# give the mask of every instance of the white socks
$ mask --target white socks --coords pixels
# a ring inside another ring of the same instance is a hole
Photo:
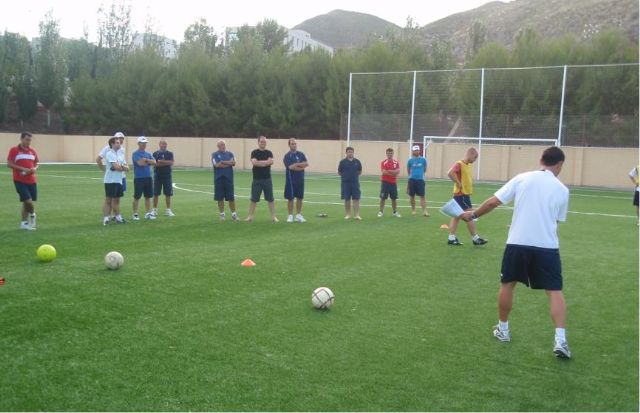
[[[565,330],[565,328],[556,328],[555,331],[555,338],[557,341],[564,342],[566,341]]]
[[[499,330],[502,331],[507,331],[509,329],[508,322],[509,321],[504,321],[504,322],[499,320],[498,326],[499,324]]]

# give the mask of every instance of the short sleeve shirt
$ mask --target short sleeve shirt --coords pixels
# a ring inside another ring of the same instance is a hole
[[[410,172],[409,179],[420,180],[424,180],[424,176],[427,166],[427,162],[426,158],[418,156],[420,157],[412,157],[408,160],[407,164],[407,168],[409,168]]]
[[[358,182],[362,167],[361,163],[358,159],[354,158],[351,160],[345,158],[340,161],[338,168],[338,171],[341,177],[342,182]]]
[[[253,166],[252,170],[254,179],[266,179],[271,178],[270,169],[271,171],[271,166],[263,167],[259,167]],[[271,151],[266,149],[264,150],[256,149],[251,152],[251,159],[255,159],[259,161],[264,161],[274,157]]]
[[[19,145],[11,148],[7,157],[7,161],[14,163],[19,166],[26,168],[34,168],[39,161],[37,153],[32,147],[24,148]],[[36,184],[36,174],[23,175],[19,170],[13,168],[13,180],[16,182],[20,182],[26,184]]]
[[[283,160],[286,171],[286,179],[288,182],[297,183],[304,181],[304,170],[300,171],[294,171],[289,169],[290,165],[301,162],[307,162],[307,159],[303,152],[298,151],[294,152],[290,151],[284,156]]]
[[[504,204],[514,201],[514,209],[507,244],[511,244],[551,249],[559,249],[559,244],[557,233],[557,223],[566,221],[568,209],[569,189],[550,171],[533,171],[517,175],[497,191],[494,195]]]
[[[220,152],[222,151],[217,151],[211,154],[212,163],[214,166],[223,161],[230,161],[235,159],[233,152],[228,151]],[[227,167],[223,168],[214,168],[214,177],[216,181],[221,178],[225,178],[232,182],[233,182],[233,167]]]
[[[167,165],[165,166],[154,166],[154,172],[155,176],[160,177],[166,177],[171,176],[172,172],[172,165]],[[153,157],[156,161],[163,160],[172,161],[174,160],[174,156],[172,152],[167,150],[163,151],[159,150],[153,153]]]
[[[144,178],[151,177],[151,166],[147,164],[143,166],[138,165],[138,161],[142,159],[149,159],[153,160],[154,159],[151,153],[145,151],[137,150],[132,154],[132,159],[134,167],[134,178]]]
[[[637,185],[640,181],[640,179],[639,172],[640,166],[634,168],[629,172],[629,176],[634,179],[634,180]],[[640,186],[636,186],[636,191],[640,191]]]
[[[124,176],[124,172],[122,171],[110,170],[114,163],[125,164],[124,155],[120,151],[116,152],[110,149],[105,155],[105,174],[103,182],[106,183],[122,183]]]
[[[398,161],[394,159],[388,160],[390,159],[386,159],[381,162],[381,171],[388,170],[395,170],[400,168],[400,165]],[[397,176],[386,175],[382,175],[381,180],[392,184],[396,184],[397,180]]]

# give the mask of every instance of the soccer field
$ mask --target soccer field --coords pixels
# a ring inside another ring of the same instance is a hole
[[[449,221],[437,209],[452,196],[449,181],[427,181],[427,197],[432,217],[411,217],[406,195],[401,194],[401,219],[391,218],[389,202],[384,218],[376,218],[379,177],[362,177],[362,222],[344,220],[338,176],[306,174],[305,224],[286,224],[286,204],[282,197],[284,174],[273,174],[279,224],[271,223],[265,201],[259,204],[254,223],[220,221],[212,197],[212,171],[175,169],[174,218],[161,215],[155,220],[102,227],[101,208],[104,194],[101,173],[95,166],[42,165],[39,170],[38,231],[19,230],[19,202],[7,167],[0,174],[0,276],[6,279],[0,290],[0,411],[68,410],[83,411],[638,411],[638,230],[630,191],[572,188],[568,220],[559,227],[568,314],[567,336],[574,358],[559,361],[552,355],[553,329],[545,293],[518,286],[510,322],[512,342],[500,343],[490,333],[497,320],[496,300],[500,264],[512,210],[502,207],[478,221],[479,234],[490,243],[474,248],[464,225],[458,232],[464,247],[449,247],[440,225]],[[236,192],[239,216],[246,217],[251,173],[236,171]],[[329,312],[313,309],[310,294],[318,286],[331,287],[337,298]],[[123,253],[126,262],[119,271],[107,271],[102,258],[112,249]],[[59,257],[45,264],[35,259],[36,248],[45,242],[54,245]],[[477,184],[473,202],[480,203],[498,188],[498,184]],[[126,219],[131,218],[132,174],[121,206]],[[246,257],[256,262],[256,267],[239,266]],[[407,179],[400,179],[402,193]]]

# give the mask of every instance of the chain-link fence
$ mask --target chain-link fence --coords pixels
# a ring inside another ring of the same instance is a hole
[[[638,147],[638,63],[628,64],[515,68],[469,69],[453,70],[374,73],[352,73],[350,81],[349,115],[347,122],[347,140],[373,140],[422,141],[422,136],[541,139],[556,139],[560,145],[577,146]]]

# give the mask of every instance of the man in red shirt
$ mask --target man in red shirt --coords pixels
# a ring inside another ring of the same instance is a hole
[[[386,200],[389,196],[391,198],[393,213],[394,217],[400,218],[401,216],[397,211],[397,200],[398,196],[397,185],[397,177],[400,172],[400,165],[398,161],[393,159],[394,150],[390,147],[386,151],[387,158],[381,162],[381,170],[382,174],[381,178],[380,209],[377,216],[382,218]]]
[[[21,220],[20,228],[26,230],[36,230],[36,216],[33,202],[37,201],[37,190],[36,171],[38,167],[39,158],[36,151],[30,147],[32,139],[31,133],[22,131],[20,139],[20,144],[11,148],[7,157],[7,166],[13,170],[13,179],[16,190],[22,203]]]

